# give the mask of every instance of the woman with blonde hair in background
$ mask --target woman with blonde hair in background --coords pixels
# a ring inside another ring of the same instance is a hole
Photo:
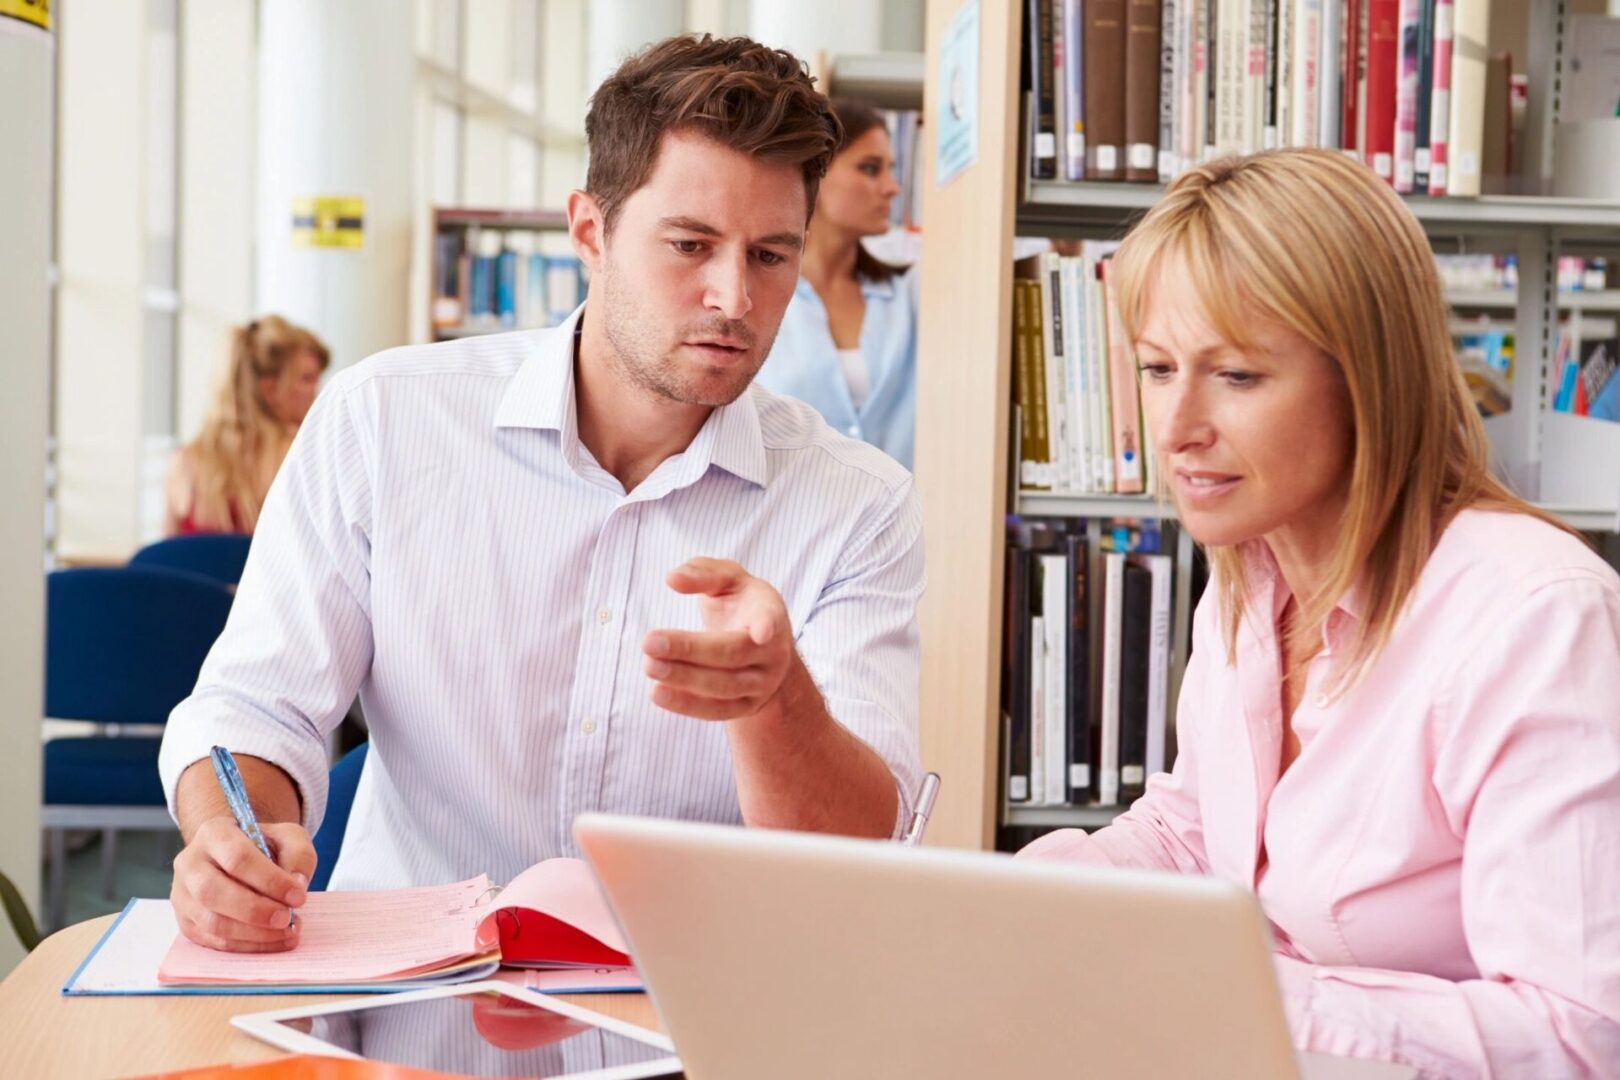
[[[329,364],[329,350],[314,334],[272,314],[234,330],[231,360],[197,438],[172,455],[165,486],[165,535],[253,532],[262,503],[298,428],[313,403],[320,377]]]
[[[1123,316],[1139,362],[1144,417],[1181,523],[1210,553],[1212,584],[1198,608],[1177,716],[1179,758],[1126,813],[1100,832],[1056,831],[1024,849],[1025,856],[1216,875],[1254,890],[1273,928],[1280,987],[1296,1042],[1305,1050],[1401,1062],[1433,1077],[1620,1076],[1620,579],[1577,536],[1511,493],[1489,473],[1485,433],[1453,355],[1445,306],[1427,238],[1399,198],[1368,169],[1332,151],[1288,150],[1206,164],[1184,174],[1124,242],[1115,260]]]

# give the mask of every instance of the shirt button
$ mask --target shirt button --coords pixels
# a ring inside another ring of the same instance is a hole
[[[592,719],[586,719],[581,725],[581,731],[586,735],[594,734],[597,729],[597,723]]]
[[[598,622],[605,625],[611,621],[612,615],[610,609],[604,607],[599,609],[596,615]]]

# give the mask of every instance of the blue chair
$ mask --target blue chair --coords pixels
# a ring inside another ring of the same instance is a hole
[[[242,534],[198,534],[168,538],[148,545],[135,553],[128,562],[130,566],[180,570],[200,574],[229,585],[238,584],[249,551],[251,536]]]
[[[367,755],[369,742],[364,742],[346,753],[332,769],[329,776],[329,790],[324,818],[312,841],[317,854],[318,864],[309,886],[311,891],[325,891],[340,852],[348,820]]]
[[[162,725],[172,709],[193,690],[204,658],[225,624],[233,599],[227,586],[199,574],[139,567],[64,569],[47,574],[45,716],[56,719],[90,721],[103,726],[95,735],[53,738],[44,745],[42,826],[50,833],[49,911],[52,927],[61,927],[65,913],[65,828],[104,829],[103,871],[109,891],[114,829],[172,829],[157,769],[160,736],[109,733],[105,725]]]

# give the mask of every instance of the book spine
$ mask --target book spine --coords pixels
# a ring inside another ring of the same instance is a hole
[[[1366,139],[1363,144],[1364,162],[1381,177],[1393,183],[1400,35],[1399,11],[1401,0],[1367,0],[1369,11],[1366,105]]]
[[[1145,768],[1148,776],[1164,772],[1167,766],[1169,672],[1173,621],[1172,560],[1168,555],[1148,555],[1142,558],[1152,577],[1152,628],[1149,658]]]
[[[1084,395],[1083,362],[1085,332],[1079,279],[1080,261],[1077,256],[1064,256],[1059,259],[1065,349],[1064,364],[1068,442],[1071,490],[1082,492],[1091,490],[1092,485]]]
[[[1043,336],[1047,423],[1052,466],[1052,485],[1059,490],[1070,490],[1073,482],[1069,457],[1068,410],[1065,383],[1065,330],[1062,316],[1061,271],[1059,256],[1051,251],[1040,255]]]
[[[1179,100],[1176,61],[1176,47],[1181,27],[1178,0],[1162,0],[1161,11],[1159,60],[1159,139],[1157,159],[1157,180],[1165,184],[1176,175],[1181,116],[1177,106]],[[1179,0],[1184,4],[1191,0]]]
[[[1018,483],[1021,488],[1037,487],[1040,476],[1039,467],[1041,459],[1036,444],[1036,425],[1034,415],[1033,358],[1030,354],[1028,329],[1031,319],[1029,311],[1031,282],[1023,280],[1014,280],[1014,355],[1016,364],[1014,388],[1019,420],[1019,460]]]
[[[505,328],[516,327],[517,321],[518,254],[510,248],[503,248],[496,259],[495,311],[499,324]]]
[[[1126,63],[1125,0],[1087,0],[1083,6],[1083,62],[1085,123],[1087,138],[1087,180],[1118,180],[1124,177],[1124,145],[1126,134]]]
[[[1068,180],[1066,139],[1069,128],[1068,103],[1064,79],[1067,53],[1072,46],[1065,33],[1062,0],[1049,0],[1046,17],[1050,24],[1049,32],[1051,40],[1051,66],[1045,75],[1052,89],[1053,107],[1053,133],[1054,175]]]
[[[1215,103],[1216,110],[1215,141],[1215,156],[1242,152],[1243,64],[1247,29],[1246,0],[1217,0],[1216,78]]]
[[[1208,161],[1218,156],[1220,152],[1218,133],[1220,118],[1218,95],[1220,80],[1220,0],[1204,0],[1202,6],[1205,12],[1202,52],[1204,59],[1204,70],[1202,82],[1203,98],[1203,160]]]
[[[1277,28],[1279,71],[1276,84],[1276,106],[1279,146],[1293,146],[1293,88],[1295,77],[1295,42],[1296,0],[1278,0]]]
[[[1071,180],[1083,180],[1085,176],[1086,141],[1084,117],[1083,71],[1082,0],[1062,0],[1062,10],[1065,35],[1065,46],[1062,83],[1069,127],[1064,137],[1065,176]]]
[[[1318,129],[1321,75],[1319,67],[1322,31],[1322,0],[1295,0],[1293,81],[1290,113],[1292,125],[1291,146],[1312,147],[1319,145]]]
[[[1394,181],[1396,191],[1405,195],[1413,190],[1415,171],[1415,151],[1419,64],[1418,52],[1419,14],[1422,0],[1401,0],[1398,33],[1399,49],[1396,87]]]
[[[1101,268],[1105,287],[1115,464],[1115,490],[1122,494],[1141,493],[1144,489],[1141,459],[1139,390],[1133,355],[1125,335],[1112,282],[1109,261],[1104,261]]]
[[[1124,571],[1125,555],[1109,551],[1104,557],[1105,581],[1101,704],[1096,761],[1098,780],[1098,804],[1104,806],[1118,805],[1120,794],[1120,674]]]
[[[1006,607],[1007,640],[1004,646],[1005,659],[1003,667],[1008,698],[1006,710],[1008,718],[1008,766],[1007,797],[1009,802],[1026,803],[1030,798],[1030,764],[1031,760],[1029,678],[1029,644],[1027,639],[1030,615],[1027,552],[1009,547],[1006,562],[1008,577]]]
[[[1417,97],[1414,121],[1414,191],[1421,194],[1427,192],[1430,179],[1430,153],[1436,4],[1436,0],[1420,0],[1418,26],[1418,64]]]
[[[1205,0],[1181,0],[1176,56],[1178,83],[1178,141],[1176,155],[1177,173],[1199,163],[1202,149],[1200,118],[1199,74],[1202,63],[1199,25]]]
[[[1069,620],[1065,672],[1068,681],[1066,689],[1067,729],[1069,758],[1068,775],[1068,801],[1075,804],[1090,802],[1093,786],[1089,700],[1090,674],[1088,599],[1086,588],[1088,549],[1085,537],[1071,534],[1066,539],[1068,590],[1067,596]]]
[[[1281,6],[1278,0],[1265,0],[1264,10],[1265,28],[1265,41],[1264,122],[1262,130],[1262,145],[1264,149],[1272,149],[1279,146],[1278,86],[1281,73],[1280,52]]]
[[[1033,102],[1033,137],[1031,151],[1031,175],[1038,179],[1056,179],[1056,141],[1054,88],[1052,84],[1053,58],[1051,27],[1051,0],[1028,0],[1027,11],[1030,42],[1030,71]]]
[[[1253,153],[1265,149],[1265,134],[1269,109],[1267,97],[1268,75],[1267,71],[1269,34],[1268,15],[1270,9],[1268,0],[1248,0],[1249,5],[1245,39],[1244,106],[1243,145],[1246,153]]]
[[[1210,107],[1210,99],[1215,91],[1215,4],[1218,0],[1197,0],[1197,22],[1192,35],[1192,45],[1196,59],[1192,73],[1192,128],[1187,135],[1187,161],[1192,162],[1208,162],[1216,145],[1210,135],[1213,111]]]
[[[1338,149],[1340,140],[1341,80],[1340,82],[1343,23],[1342,5],[1326,0],[1318,14],[1319,46],[1317,65],[1318,107],[1315,145],[1322,148]]]
[[[1441,197],[1447,193],[1452,56],[1454,32],[1454,0],[1437,0],[1435,7],[1432,66],[1433,78],[1429,131],[1429,159],[1428,194]]]
[[[1485,83],[1490,13],[1489,0],[1455,0],[1450,106],[1447,194],[1475,196],[1481,194]]]
[[[1045,785],[1046,736],[1045,715],[1047,707],[1046,690],[1046,645],[1044,619],[1042,615],[1033,615],[1029,622],[1031,706],[1030,716],[1031,746],[1030,802],[1035,805],[1046,805],[1048,801]],[[1036,561],[1037,573],[1031,587],[1031,596],[1039,596],[1041,589]]]
[[[1356,92],[1354,99],[1354,124],[1345,129],[1353,132],[1354,143],[1347,146],[1365,163],[1367,159],[1367,31],[1371,14],[1371,0],[1353,0],[1356,5],[1356,69],[1354,73],[1354,85]]]
[[[1141,795],[1146,777],[1146,755],[1150,653],[1152,634],[1152,588],[1150,571],[1128,559],[1124,569],[1120,656],[1120,794],[1123,801],[1128,802]]]
[[[1068,710],[1066,700],[1067,677],[1068,583],[1066,554],[1044,554],[1040,556],[1043,567],[1042,579],[1043,591],[1042,609],[1046,642],[1046,672],[1047,694],[1044,718],[1046,726],[1044,745],[1046,751],[1044,785],[1048,804],[1060,805],[1068,801],[1068,772],[1069,754],[1067,746]]]
[[[1093,265],[1088,284],[1091,298],[1090,319],[1093,336],[1091,354],[1093,381],[1093,400],[1097,420],[1095,448],[1102,493],[1114,493],[1118,489],[1113,450],[1114,442],[1110,389],[1109,334],[1106,299],[1101,273],[1101,262]]]
[[[1157,156],[1159,131],[1160,42],[1161,15],[1160,0],[1127,0],[1125,63],[1126,166],[1125,177],[1128,181],[1155,182],[1158,178]]]
[[[1340,108],[1337,123],[1339,135],[1337,146],[1348,153],[1355,154],[1359,148],[1357,143],[1360,101],[1359,90],[1360,67],[1362,61],[1361,38],[1361,0],[1345,0],[1342,11],[1338,63],[1339,95]]]

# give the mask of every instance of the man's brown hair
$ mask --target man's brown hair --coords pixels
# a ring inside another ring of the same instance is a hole
[[[744,37],[716,39],[708,34],[675,36],[658,43],[627,59],[593,94],[585,123],[590,157],[585,188],[601,209],[609,232],[625,199],[645,183],[654,168],[662,136],[672,130],[690,130],[739,152],[774,162],[800,166],[803,175],[808,214],[814,207],[818,185],[841,139],[841,126],[826,97],[816,90],[802,62],[784,50],[770,48]]]

